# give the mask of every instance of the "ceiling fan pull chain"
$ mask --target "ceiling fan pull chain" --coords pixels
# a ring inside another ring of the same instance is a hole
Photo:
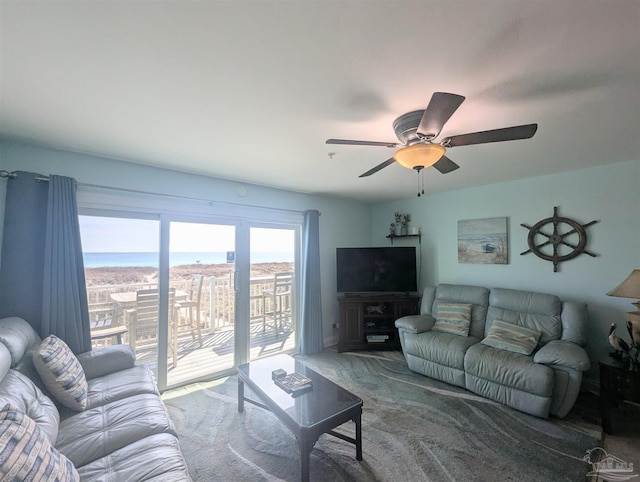
[[[418,177],[418,191],[417,196],[421,198],[421,193],[424,194],[424,185],[423,174],[423,170],[422,166],[417,166],[413,168],[413,169],[417,171]]]

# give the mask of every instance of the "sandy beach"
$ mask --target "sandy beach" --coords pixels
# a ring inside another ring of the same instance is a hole
[[[157,280],[158,274],[158,269],[153,267],[97,267],[85,268],[86,286],[105,285],[115,285],[148,282]],[[193,264],[177,266],[170,268],[170,280],[190,279],[193,274],[201,274],[205,277],[223,277],[234,271],[235,264]],[[293,271],[293,263],[282,262],[274,263],[258,263],[251,265],[251,276],[257,276],[268,275],[283,272]]]

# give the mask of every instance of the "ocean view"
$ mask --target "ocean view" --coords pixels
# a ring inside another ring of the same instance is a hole
[[[505,233],[484,233],[482,234],[467,235],[459,234],[458,237],[458,243],[467,246],[469,249],[479,251],[485,251],[485,246],[489,245],[498,246],[507,246],[507,238]]]
[[[87,268],[106,267],[157,267],[159,262],[159,252],[85,252],[83,255],[84,265]],[[177,266],[195,264],[223,264],[227,263],[227,252],[172,252],[170,255],[170,267]],[[254,252],[251,256],[251,263],[263,263],[294,262],[293,254],[289,252]]]

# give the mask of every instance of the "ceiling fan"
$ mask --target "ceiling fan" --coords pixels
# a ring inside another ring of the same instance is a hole
[[[466,98],[456,94],[441,92],[435,92],[425,110],[419,110],[400,115],[392,125],[399,142],[384,142],[341,139],[327,139],[326,144],[375,146],[399,148],[391,157],[358,177],[367,177],[396,162],[406,168],[421,172],[424,168],[432,166],[444,175],[460,167],[445,155],[446,149],[461,146],[532,138],[537,129],[537,124],[530,124],[445,137],[441,142],[434,142],[445,124]]]

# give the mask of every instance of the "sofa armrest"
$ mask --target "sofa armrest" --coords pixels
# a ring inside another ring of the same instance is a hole
[[[590,367],[590,361],[585,350],[580,346],[574,343],[561,340],[554,340],[549,342],[534,354],[534,362],[549,365],[558,365],[574,369],[580,371],[587,371]]]
[[[400,318],[395,321],[395,326],[400,330],[405,330],[414,333],[419,333],[427,331],[433,327],[435,320],[431,315],[423,314],[421,315],[410,315]]]
[[[96,349],[77,355],[79,361],[83,368],[85,375],[88,380],[126,369],[131,368],[135,365],[135,356],[132,348],[128,345],[119,344]]]

